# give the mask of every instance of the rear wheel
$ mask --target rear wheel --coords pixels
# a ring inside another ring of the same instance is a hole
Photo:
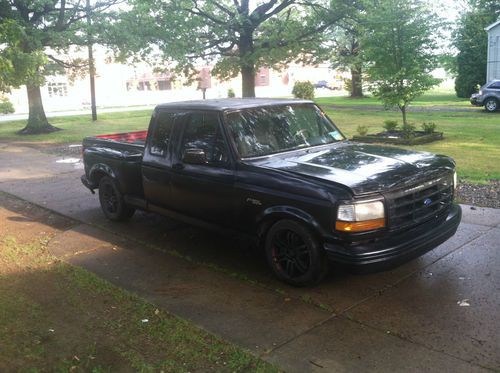
[[[318,283],[325,275],[328,269],[328,263],[323,249],[312,233],[303,225],[292,220],[281,220],[274,224],[269,230],[266,237],[265,246],[267,259],[269,264],[278,278],[294,286],[305,286]]]
[[[125,202],[122,194],[119,189],[116,181],[112,178],[108,176],[101,177],[99,184],[99,198],[101,207],[103,212],[107,218],[113,221],[124,221],[130,219],[136,210],[128,206]]]
[[[495,112],[499,107],[499,102],[497,99],[493,98],[489,98],[485,100],[485,110],[489,112]]]

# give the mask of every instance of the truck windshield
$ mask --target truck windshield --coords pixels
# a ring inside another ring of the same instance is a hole
[[[242,158],[260,156],[307,147],[331,143],[342,140],[343,136],[335,126],[315,104],[298,104],[296,105],[283,105],[246,109],[235,112],[231,112],[226,115],[226,121],[231,135]]]

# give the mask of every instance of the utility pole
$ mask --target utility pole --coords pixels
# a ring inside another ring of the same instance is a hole
[[[92,37],[90,29],[91,25],[91,19],[90,10],[91,12],[90,4],[90,0],[86,0],[86,8],[87,24],[89,28],[88,33],[88,50],[89,68],[90,86],[91,102],[92,120],[97,121],[96,99],[95,90],[95,70],[93,54],[93,50]]]

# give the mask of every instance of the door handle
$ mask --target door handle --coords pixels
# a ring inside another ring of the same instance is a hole
[[[184,169],[184,164],[180,163],[177,163],[175,164],[171,167],[175,170],[180,170]]]

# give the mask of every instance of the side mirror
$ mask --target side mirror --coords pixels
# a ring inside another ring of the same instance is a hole
[[[200,149],[187,149],[184,154],[183,158],[183,162],[187,164],[193,164],[198,165],[207,164],[208,162],[204,150]]]

